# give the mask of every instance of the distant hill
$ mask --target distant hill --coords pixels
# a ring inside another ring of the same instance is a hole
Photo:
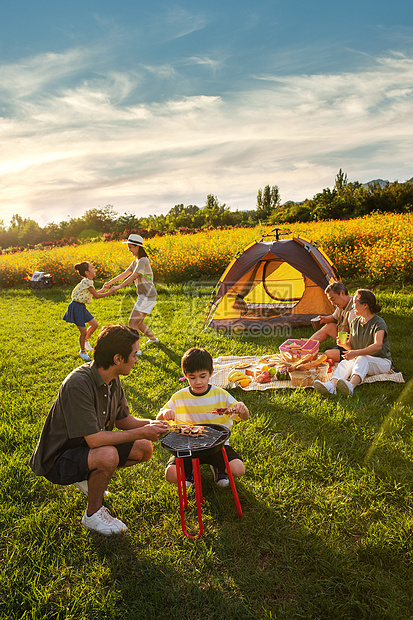
[[[379,188],[384,188],[388,182],[389,181],[387,181],[380,179],[376,179],[362,184],[363,187],[370,187],[379,185],[381,187]]]
[[[375,185],[379,185],[379,187],[383,189],[386,185],[389,182],[381,179],[376,179],[363,184],[361,185],[364,187],[371,187]],[[413,176],[412,178],[404,182],[408,183],[413,183]]]

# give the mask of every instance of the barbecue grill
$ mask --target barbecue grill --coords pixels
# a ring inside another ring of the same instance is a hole
[[[208,456],[222,449],[224,460],[238,514],[241,518],[242,510],[225,449],[224,445],[231,432],[228,428],[222,425],[209,424],[211,425],[203,425],[204,429],[202,435],[194,435],[171,432],[161,440],[161,445],[176,456],[176,468],[181,521],[181,526],[184,534],[189,538],[196,538],[187,533],[185,521],[184,508],[189,508],[187,500],[187,493],[185,481],[184,463],[183,459],[188,458],[192,459],[199,529],[198,538],[202,535],[203,530],[201,506],[203,500],[199,460],[200,456]]]

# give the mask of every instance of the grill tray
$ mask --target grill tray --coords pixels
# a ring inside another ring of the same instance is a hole
[[[161,445],[167,450],[180,458],[198,457],[201,452],[204,457],[220,450],[223,445],[232,432],[226,427],[222,425],[203,425],[205,436],[194,436],[179,434],[172,431],[161,440]]]

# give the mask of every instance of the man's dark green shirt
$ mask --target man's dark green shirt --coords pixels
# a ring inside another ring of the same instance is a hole
[[[29,462],[30,466],[36,475],[44,475],[49,472],[57,458],[67,449],[87,445],[84,437],[104,430],[111,431],[115,426],[115,421],[127,417],[130,413],[121,383],[118,377],[107,384],[102,379],[94,362],[89,362],[77,368],[68,375],[61,385],[59,392],[48,414],[37,446]]]

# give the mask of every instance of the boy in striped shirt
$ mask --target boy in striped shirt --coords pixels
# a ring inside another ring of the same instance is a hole
[[[210,379],[213,372],[213,360],[209,352],[204,349],[191,348],[184,355],[181,363],[182,371],[190,385],[178,391],[171,398],[162,408],[157,416],[159,420],[173,420],[178,424],[221,424],[231,429],[234,420],[248,420],[249,412],[244,403],[238,402],[226,391],[210,384]],[[219,451],[209,456],[199,458],[200,464],[206,463],[210,465],[213,472],[215,481],[219,487],[226,488],[229,484],[222,452]],[[227,443],[225,447],[233,476],[239,477],[245,474],[245,467],[240,457]],[[167,482],[177,483],[175,457],[171,457],[166,468],[165,475]],[[192,459],[184,459],[186,486],[191,487],[193,482]],[[234,416],[212,414],[213,410],[231,408],[236,412]]]

